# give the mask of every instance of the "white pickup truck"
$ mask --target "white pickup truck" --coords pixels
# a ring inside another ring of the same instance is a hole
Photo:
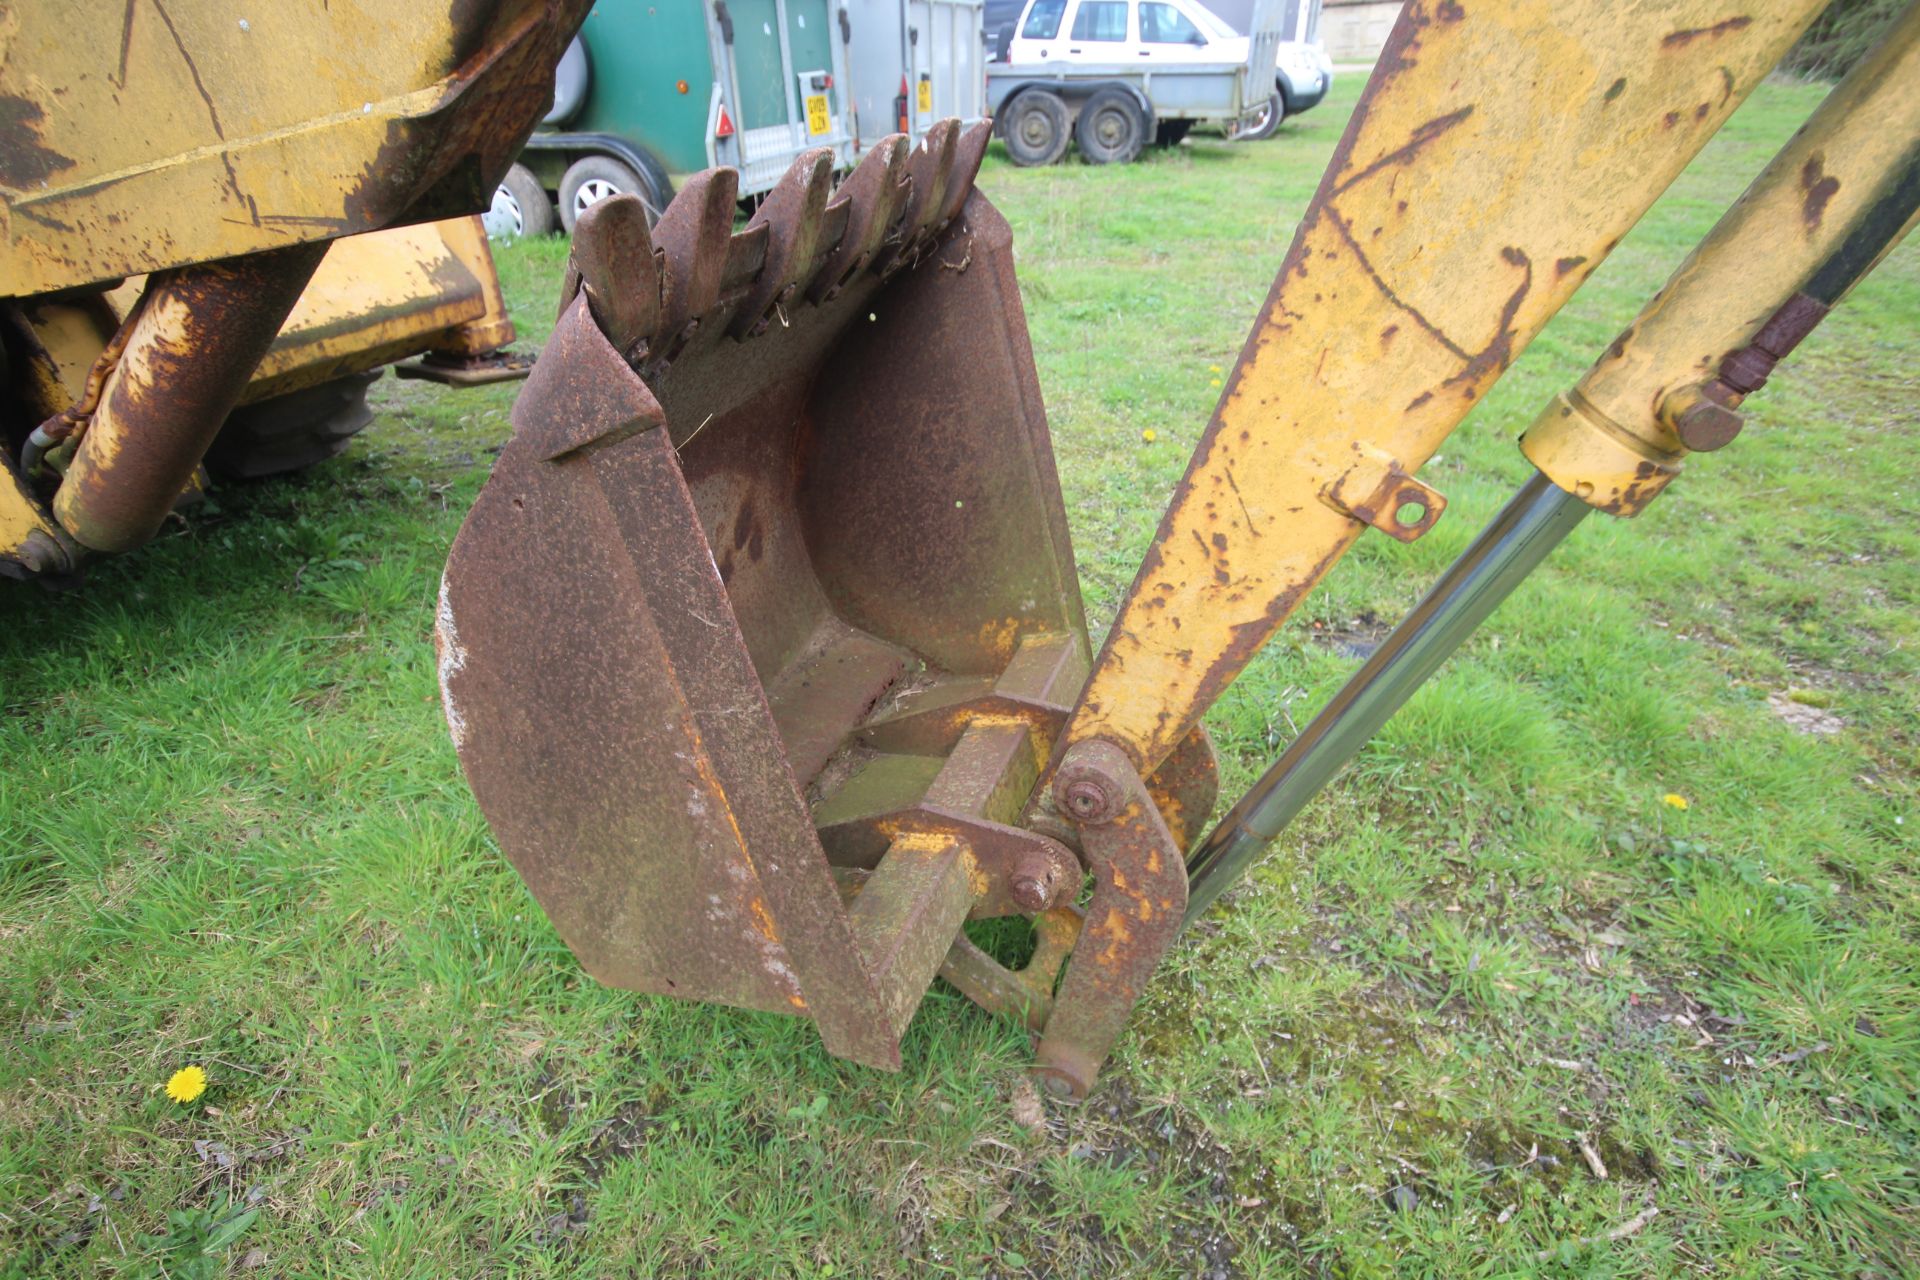
[[[1217,124],[1230,136],[1264,137],[1286,110],[1275,76],[1286,0],[1254,0],[1249,36],[1241,35],[1196,0],[1028,0],[998,59],[987,66],[987,100],[997,131],[1016,165],[1042,165],[1059,160],[1072,140],[1090,163],[1129,163],[1148,142],[1176,143],[1195,122]]]

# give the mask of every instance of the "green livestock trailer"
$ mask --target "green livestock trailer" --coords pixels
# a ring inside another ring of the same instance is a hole
[[[671,198],[675,179],[721,164],[738,169],[742,197],[757,196],[772,188],[800,151],[830,146],[841,169],[853,164],[855,144],[850,121],[848,17],[840,0],[598,0],[557,71],[554,107],[496,193],[485,220],[492,235],[543,234],[553,230],[556,203],[559,223],[570,232],[580,211],[601,198],[626,191],[640,197],[656,217]]]

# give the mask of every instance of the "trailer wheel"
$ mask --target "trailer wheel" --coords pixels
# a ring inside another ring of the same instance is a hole
[[[301,470],[334,456],[346,449],[349,439],[370,424],[374,416],[367,402],[367,390],[384,370],[352,374],[234,409],[203,458],[209,470],[224,478],[251,480]]]
[[[1172,119],[1159,121],[1156,127],[1155,144],[1164,147],[1178,146],[1188,134],[1193,123],[1192,119]]]
[[[563,175],[559,192],[559,214],[563,226],[570,236],[580,214],[589,206],[614,194],[633,194],[646,206],[650,226],[655,223],[670,201],[673,193],[670,181],[659,163],[643,152],[639,156],[642,162],[640,171],[604,155],[589,155],[573,163]]]
[[[1285,116],[1284,104],[1280,94],[1276,93],[1270,97],[1253,124],[1243,129],[1235,135],[1235,141],[1258,141],[1272,136]]]
[[[1047,90],[1029,89],[1018,94],[1004,111],[1003,137],[1010,157],[1017,166],[1040,166],[1055,163],[1064,154],[1070,138],[1067,106],[1057,94]]]
[[[1082,155],[1090,163],[1100,164],[1132,162],[1145,144],[1147,126],[1143,112],[1131,95],[1122,90],[1110,88],[1098,91],[1090,98],[1076,122],[1075,137]]]
[[[487,233],[492,238],[539,237],[551,234],[555,225],[553,204],[540,182],[530,171],[520,164],[514,164],[497,187],[490,208],[481,216]]]

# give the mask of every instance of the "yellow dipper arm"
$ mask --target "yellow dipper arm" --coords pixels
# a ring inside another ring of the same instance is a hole
[[[1408,540],[1432,525],[1445,501],[1411,476],[1780,57],[1822,4],[1814,0],[1731,6],[1724,0],[1673,0],[1624,6],[1600,1],[1524,0],[1508,4],[1416,0],[1405,7],[1097,661],[1064,740],[1108,739],[1146,773],[1162,760],[1369,524]]]

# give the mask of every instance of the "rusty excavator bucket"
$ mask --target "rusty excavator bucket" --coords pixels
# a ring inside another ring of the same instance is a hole
[[[1028,806],[1090,665],[1086,625],[1004,218],[972,186],[990,131],[946,123],[910,152],[905,138],[884,139],[835,190],[828,150],[804,154],[738,233],[735,174],[721,169],[690,181],[650,232],[640,203],[624,197],[595,205],[579,222],[555,332],[513,412],[513,435],[452,550],[438,610],[445,708],[465,771],[500,842],[587,971],[611,986],[811,1017],[834,1055],[897,1068],[902,1034],[938,970],[984,1003],[1044,1027],[1056,973],[1079,928],[1083,871],[1070,826]],[[1214,795],[1212,753],[1198,733],[1155,777],[1159,809],[1203,820]],[[1008,972],[964,940],[964,920],[1019,913],[1039,918],[1039,953],[1025,972]]]

